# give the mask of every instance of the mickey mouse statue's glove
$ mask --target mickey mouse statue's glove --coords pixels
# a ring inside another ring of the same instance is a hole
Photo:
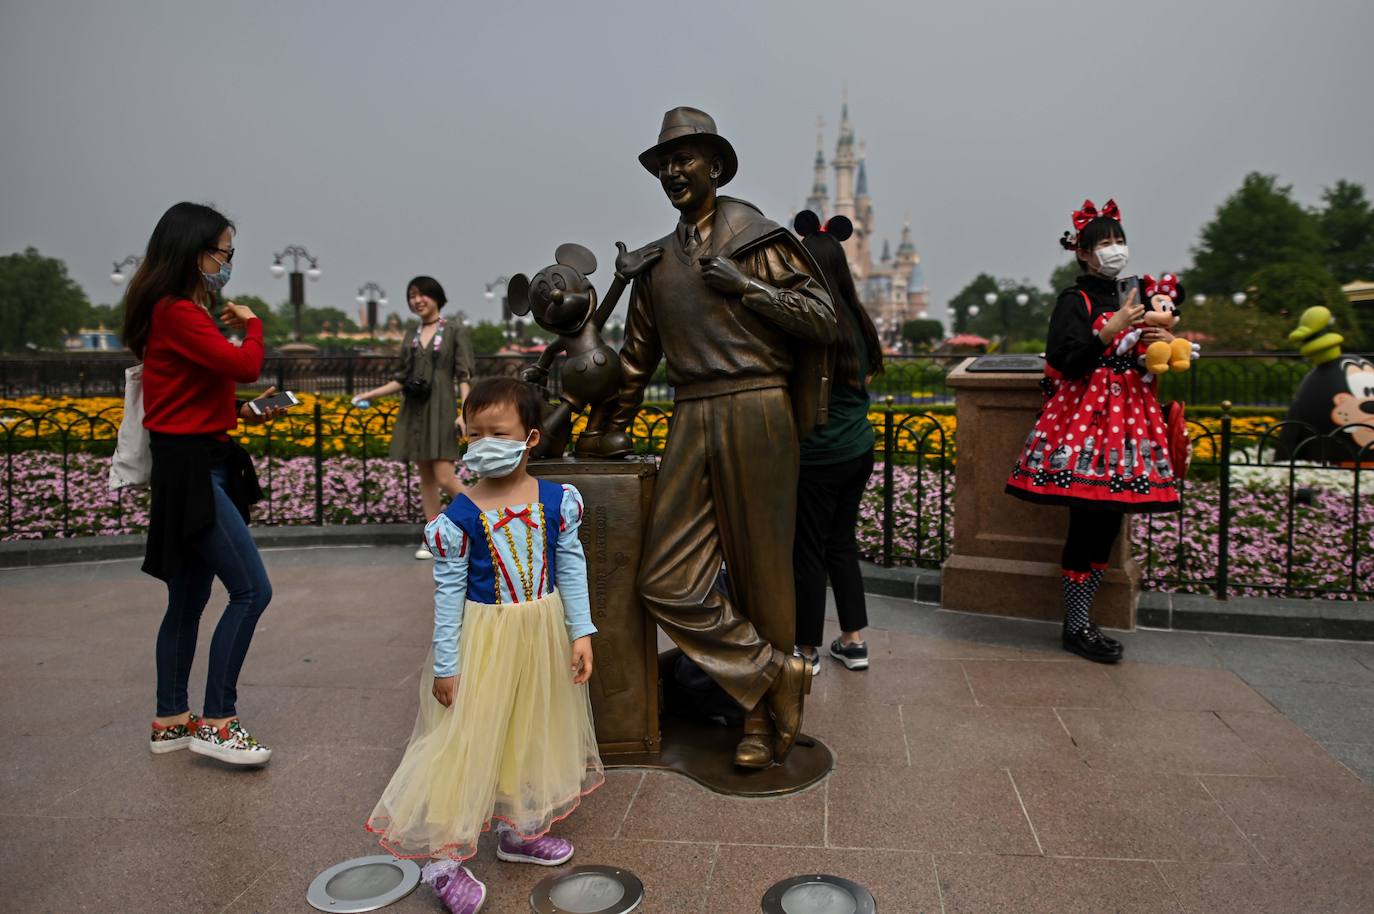
[[[618,252],[615,262],[615,276],[628,280],[633,280],[659,260],[663,253],[663,248],[651,245],[632,251],[627,251],[625,243],[617,241],[616,245]]]
[[[1196,361],[1200,355],[1200,345],[1194,341],[1191,345],[1190,358],[1191,360]]]
[[[537,385],[541,385],[549,378],[549,372],[537,364],[525,367],[521,373],[521,379],[529,383]]]

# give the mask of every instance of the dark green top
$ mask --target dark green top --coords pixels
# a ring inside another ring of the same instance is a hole
[[[847,332],[855,342],[860,371],[860,379],[858,388],[851,385],[847,379],[836,378],[831,388],[828,422],[802,442],[800,460],[803,465],[829,465],[854,460],[875,447],[875,435],[868,418],[870,402],[865,380],[872,370],[874,360],[854,318],[847,306],[841,305],[836,309],[839,314],[841,332]]]

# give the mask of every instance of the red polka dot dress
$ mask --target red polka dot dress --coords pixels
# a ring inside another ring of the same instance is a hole
[[[1177,480],[1170,461],[1166,423],[1152,385],[1130,349],[1122,356],[1115,355],[1118,339],[1104,346],[1097,334],[1117,308],[1114,282],[1084,274],[1077,287],[1061,294],[1052,319],[1046,353],[1045,404],[1017,459],[1006,486],[1007,493],[1032,502],[1135,512],[1172,511],[1179,507]]]

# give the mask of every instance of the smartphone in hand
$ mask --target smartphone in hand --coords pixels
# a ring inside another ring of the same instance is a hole
[[[1144,300],[1139,277],[1135,276],[1127,276],[1116,279],[1118,309],[1125,307],[1133,290],[1135,295],[1133,304],[1142,304]]]
[[[284,391],[272,396],[249,401],[249,405],[258,416],[264,415],[267,410],[273,408],[289,408],[299,404],[298,398],[290,391]]]

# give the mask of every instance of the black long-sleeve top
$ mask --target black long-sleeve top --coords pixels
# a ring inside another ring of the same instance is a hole
[[[1118,309],[1116,281],[1084,273],[1078,278],[1077,285],[1060,294],[1050,321],[1046,350],[1046,362],[1069,380],[1087,376],[1095,369],[1101,357],[1111,349],[1093,329],[1094,322],[1100,316],[1114,312]],[[1086,293],[1092,304],[1091,313],[1082,293]]]

